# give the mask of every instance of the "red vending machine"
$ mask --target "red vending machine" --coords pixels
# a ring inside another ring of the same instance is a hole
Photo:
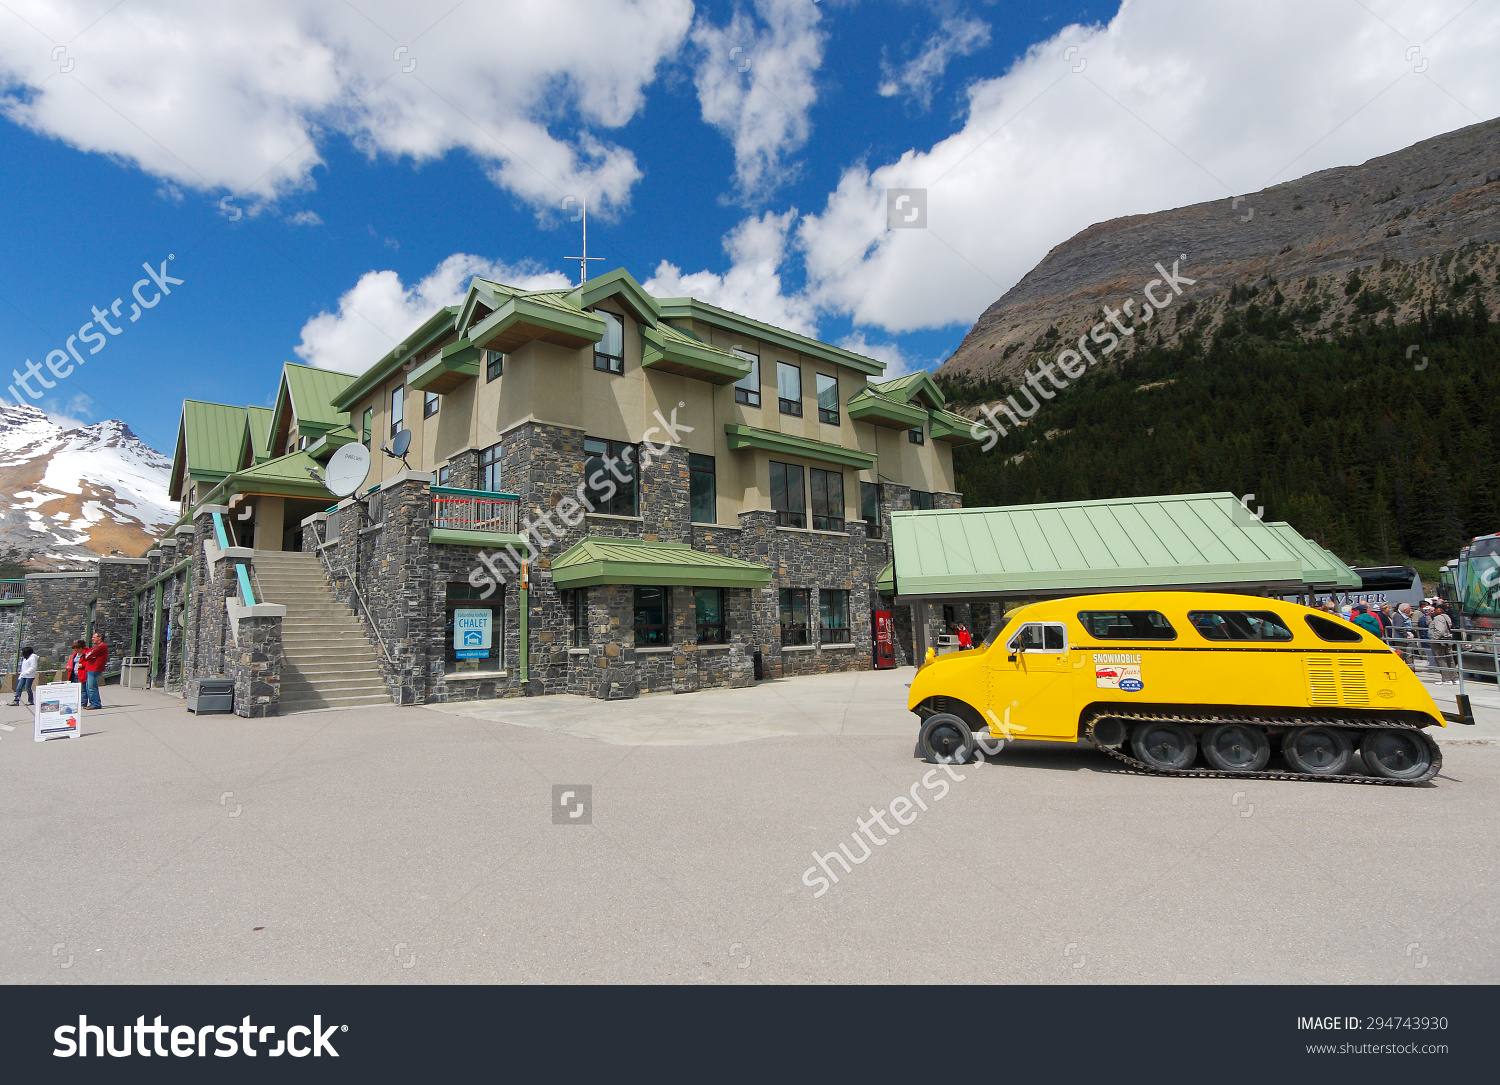
[[[873,657],[875,669],[892,669],[896,666],[894,648],[894,637],[893,616],[891,611],[877,610],[872,612]]]

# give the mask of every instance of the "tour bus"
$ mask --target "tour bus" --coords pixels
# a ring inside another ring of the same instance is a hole
[[[1394,608],[1406,602],[1418,611],[1425,596],[1422,581],[1416,569],[1408,566],[1353,568],[1354,572],[1360,576],[1362,583],[1359,589],[1334,592],[1331,597],[1340,608],[1354,603],[1381,604],[1389,602]],[[1327,592],[1316,596],[1315,605],[1319,606],[1330,598]]]

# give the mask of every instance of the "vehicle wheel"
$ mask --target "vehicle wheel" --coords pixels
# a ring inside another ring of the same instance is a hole
[[[1375,775],[1393,779],[1416,779],[1424,775],[1432,766],[1432,751],[1426,736],[1413,730],[1390,728],[1370,730],[1362,739],[1360,749],[1366,768]]]
[[[1260,771],[1267,765],[1270,755],[1270,743],[1263,730],[1256,725],[1242,722],[1231,722],[1218,725],[1204,735],[1201,747],[1205,758],[1214,769],[1230,772],[1247,772]]]
[[[1348,737],[1343,731],[1335,728],[1313,726],[1299,728],[1289,731],[1283,740],[1282,751],[1291,767],[1296,771],[1312,775],[1339,775],[1347,773],[1352,759],[1352,747]]]
[[[935,763],[960,764],[968,762],[972,756],[974,743],[973,735],[967,723],[957,716],[949,713],[938,713],[931,716],[924,722],[921,733],[921,747],[927,759]]]
[[[1152,721],[1137,726],[1132,735],[1132,747],[1138,759],[1153,769],[1164,771],[1185,769],[1191,766],[1197,754],[1197,745],[1192,732],[1180,724],[1166,721]]]

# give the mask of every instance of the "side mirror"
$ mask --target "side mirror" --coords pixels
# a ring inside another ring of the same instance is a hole
[[[1017,655],[1014,653],[1012,653],[1007,656],[1007,662],[1017,662]]]

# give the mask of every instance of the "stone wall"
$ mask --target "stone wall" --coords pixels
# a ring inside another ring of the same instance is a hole
[[[19,657],[20,635],[22,627],[23,607],[19,605],[0,606],[0,675],[4,675],[7,683],[13,682]]]
[[[93,618],[92,630],[102,635],[110,652],[109,670],[118,670],[131,651],[136,618],[136,593],[149,578],[150,562],[145,558],[101,557],[97,577],[97,598]]]
[[[30,574],[26,577],[22,638],[25,643],[31,645],[39,657],[39,681],[49,681],[53,672],[60,670],[73,642],[87,637],[89,606],[96,593],[97,572],[90,571]]]
[[[286,607],[275,604],[259,604],[253,607],[243,607],[231,602],[230,623],[233,641],[225,661],[225,674],[234,681],[234,713],[244,718],[260,718],[278,715],[283,656],[282,639],[282,621]]]

